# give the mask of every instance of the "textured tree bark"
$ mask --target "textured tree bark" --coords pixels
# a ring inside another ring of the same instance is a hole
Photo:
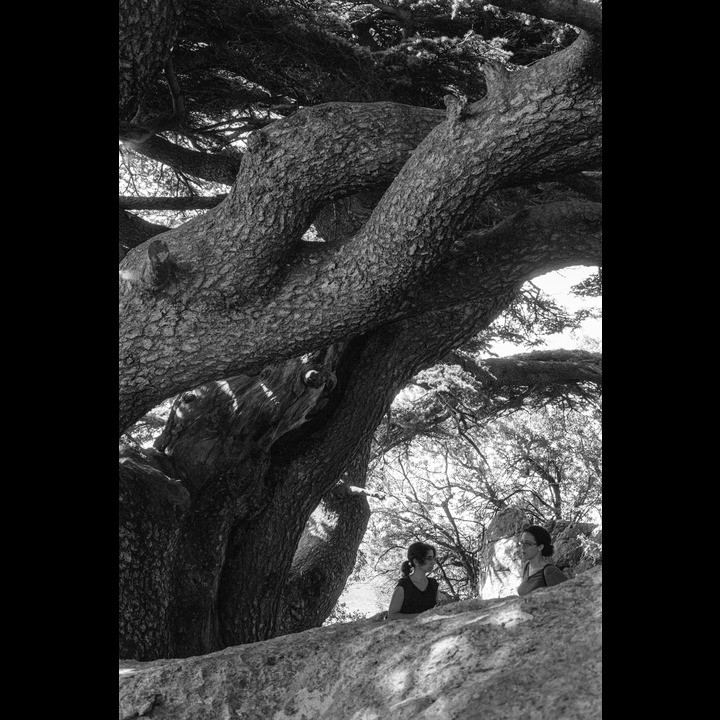
[[[182,147],[171,142],[162,137],[155,135],[143,139],[142,141],[126,139],[124,143],[130,149],[154,160],[169,165],[179,172],[185,173],[197,178],[231,186],[237,177],[242,156],[206,153]]]
[[[550,216],[524,212],[525,222],[515,221],[457,244],[459,256],[443,266],[406,302],[409,319],[397,321],[324,353],[270,366],[259,376],[242,376],[193,389],[179,396],[156,448],[188,494],[189,504],[173,531],[173,560],[163,565],[171,604],[143,610],[145,614],[160,616],[154,623],[167,626],[167,645],[172,656],[199,654],[229,645],[265,639],[288,627],[300,627],[290,608],[283,609],[283,595],[297,607],[292,584],[302,583],[299,572],[292,573],[293,558],[311,513],[350,467],[382,419],[398,389],[421,368],[431,365],[488,324],[500,313],[526,278],[554,263],[600,261],[601,245],[593,203],[550,208]],[[306,600],[308,622],[315,622],[336,591],[341,573],[335,573]],[[473,291],[468,293],[470,261],[475,262]],[[130,639],[140,633],[134,626],[128,629]],[[441,298],[438,309],[426,297]],[[571,219],[565,232],[559,218]],[[581,229],[588,235],[580,241]]]
[[[488,96],[468,107],[450,97],[447,113],[389,103],[363,104],[336,103],[305,109],[254,134],[227,199],[201,217],[131,248],[120,264],[120,431],[161,401],[178,395],[169,422],[154,451],[121,454],[121,657],[143,660],[203,654],[229,645],[256,641],[319,620],[349,570],[350,550],[363,525],[364,504],[353,511],[332,495],[344,473],[360,474],[374,432],[396,393],[417,371],[432,364],[494,320],[527,277],[567,264],[600,261],[599,210],[595,203],[559,204],[545,213],[530,211],[482,235],[464,233],[468,210],[496,187],[584,170],[601,160],[599,42],[584,33],[570,48],[514,74],[487,65]],[[182,11],[182,2],[122,0],[120,119],[127,123],[135,116],[145,91],[167,59]],[[351,236],[339,234],[328,243],[301,243],[302,235],[324,206],[340,197],[387,188]],[[335,536],[350,528],[345,545],[331,550],[302,533],[320,502],[333,515]],[[573,4],[546,0],[552,11],[568,12]],[[316,573],[323,556],[327,559],[326,575]],[[581,18],[594,30],[592,15]]]
[[[120,481],[119,513],[120,541],[119,566],[119,583],[120,657],[147,659],[171,656],[170,629],[168,610],[172,596],[171,578],[182,518],[190,505],[188,493],[179,482],[162,473],[141,455],[121,446],[119,477]]]
[[[181,21],[186,0],[120,0],[119,7],[120,14],[119,27],[119,117],[121,122],[131,122],[138,110],[146,91],[162,70],[169,55]]]
[[[169,230],[167,227],[146,221],[136,216],[126,212],[121,207],[119,210],[119,259],[122,260],[130,249],[139,245],[145,242],[156,235]]]
[[[273,521],[273,488],[268,486],[267,478],[271,473],[271,448],[277,438],[286,435],[307,421],[307,416],[323,407],[328,390],[335,385],[333,367],[339,355],[335,347],[325,352],[267,368],[259,377],[242,376],[198,388],[177,398],[164,431],[156,443],[156,448],[170,457],[178,476],[190,493],[192,504],[185,515],[178,534],[169,617],[171,644],[174,653],[183,657],[223,647],[217,601],[221,588],[221,578],[238,566],[237,586],[250,592],[253,562],[264,563],[277,529]],[[273,633],[277,609],[273,603],[270,614],[265,601],[249,617],[253,633]],[[284,508],[279,516],[280,524],[287,524],[287,511],[294,503]],[[273,621],[267,630],[263,619],[266,615]],[[259,537],[268,538],[258,544]],[[282,549],[276,554],[282,559]]]
[[[416,136],[408,132],[401,116],[409,110],[389,103],[366,105],[334,104],[308,109],[260,131],[243,159],[240,174],[227,199],[214,210],[168,234],[169,249],[180,271],[175,282],[162,293],[147,295],[140,286],[137,275],[145,261],[142,246],[130,252],[121,265],[121,424],[123,429],[160,400],[212,377],[228,377],[365,331],[388,319],[396,303],[445,256],[470,206],[500,184],[552,170],[554,175],[581,168],[600,154],[600,87],[586,68],[597,50],[590,38],[582,36],[569,48],[528,69],[492,79],[487,97],[432,129],[403,166],[406,154],[415,148]],[[299,240],[319,206],[336,196],[374,186],[395,175],[399,164],[403,167],[361,231],[340,247],[318,248],[314,256],[297,252]],[[429,125],[438,122],[428,110]]]
[[[172,600],[169,606],[154,604],[126,619],[130,639],[140,632],[132,625],[135,617],[153,616],[154,624],[167,623],[169,654],[176,657],[205,653],[229,645],[269,638],[278,632],[283,593],[297,547],[310,514],[347,469],[360,450],[370,442],[374,429],[400,386],[423,365],[433,361],[478,326],[477,309],[459,315],[455,312],[438,313],[431,321],[439,326],[432,343],[428,343],[421,328],[401,323],[392,328],[376,331],[358,347],[352,347],[346,360],[350,367],[339,370],[346,375],[351,372],[333,414],[306,436],[289,437],[271,452],[261,451],[222,476],[209,481],[196,492],[179,525],[174,527],[175,562],[168,580],[167,564],[156,568]],[[135,645],[121,645],[121,656],[150,659],[127,654]],[[327,588],[317,587],[315,601],[319,606],[324,594]]]
[[[584,351],[540,351],[503,358],[487,358],[481,364],[459,353],[451,353],[446,361],[456,363],[476,378],[483,386],[484,391],[492,392],[495,388],[516,385],[540,387],[551,385],[587,382],[602,386],[602,354]]]
[[[370,509],[366,495],[361,492],[366,482],[370,443],[366,442],[359,450],[340,482],[324,495],[320,503],[307,522],[293,559],[284,590],[278,629],[279,634],[298,632],[321,625],[327,619],[338,600],[354,567],[358,547],[365,533],[370,516]]]

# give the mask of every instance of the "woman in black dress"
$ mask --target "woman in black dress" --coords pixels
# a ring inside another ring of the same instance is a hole
[[[391,599],[388,612],[388,619],[412,619],[422,612],[435,607],[438,601],[438,582],[433,578],[426,577],[433,570],[436,559],[436,552],[434,547],[425,543],[417,542],[410,545],[407,554],[407,561],[403,562],[401,569],[403,576],[398,582]]]

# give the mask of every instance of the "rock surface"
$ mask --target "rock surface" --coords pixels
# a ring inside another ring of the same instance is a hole
[[[267,641],[233,647],[206,656],[148,662],[120,661],[120,719],[143,718],[187,720],[430,720],[601,720],[601,665],[602,569],[599,565],[556,587],[538,589],[524,598],[512,596],[490,600],[469,600],[433,609],[410,621],[360,621],[323,627]]]

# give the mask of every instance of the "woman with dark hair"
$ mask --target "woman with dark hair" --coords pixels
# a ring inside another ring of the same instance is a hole
[[[411,619],[423,612],[436,606],[438,599],[438,582],[433,578],[426,577],[433,569],[436,558],[436,552],[434,547],[426,543],[417,542],[410,545],[407,552],[407,560],[402,563],[401,570],[403,576],[398,582],[391,599],[388,612],[388,619]]]
[[[519,544],[522,558],[525,562],[522,575],[522,581],[517,590],[518,595],[523,596],[540,587],[556,585],[569,579],[564,573],[547,559],[555,551],[550,534],[541,526],[532,525],[524,529]]]

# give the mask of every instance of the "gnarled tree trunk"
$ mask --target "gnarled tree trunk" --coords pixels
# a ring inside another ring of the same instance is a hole
[[[371,438],[396,393],[410,378],[489,325],[508,304],[524,280],[564,265],[600,262],[599,204],[578,200],[528,210],[484,234],[465,232],[469,211],[495,188],[584,169],[599,162],[601,147],[599,35],[591,29],[566,50],[515,73],[487,66],[488,95],[470,106],[448,98],[447,113],[391,103],[332,103],[303,110],[254,134],[226,200],[202,216],[130,248],[120,264],[120,433],[168,397],[177,397],[170,418],[154,452],[121,452],[121,657],[144,660],[195,655],[317,624],[351,568],[346,545],[330,554],[324,576],[310,567],[321,556],[304,530],[321,501],[339,535],[349,526],[355,539],[363,527],[363,500],[334,497],[345,474],[359,488]],[[148,37],[146,25],[121,56],[121,119],[133,113],[146,86],[168,56],[182,4],[150,3],[163,20],[144,56],[141,37]],[[302,243],[303,233],[328,203],[361,192],[385,190],[355,231],[321,243]],[[125,2],[126,21],[135,22],[135,5]]]

